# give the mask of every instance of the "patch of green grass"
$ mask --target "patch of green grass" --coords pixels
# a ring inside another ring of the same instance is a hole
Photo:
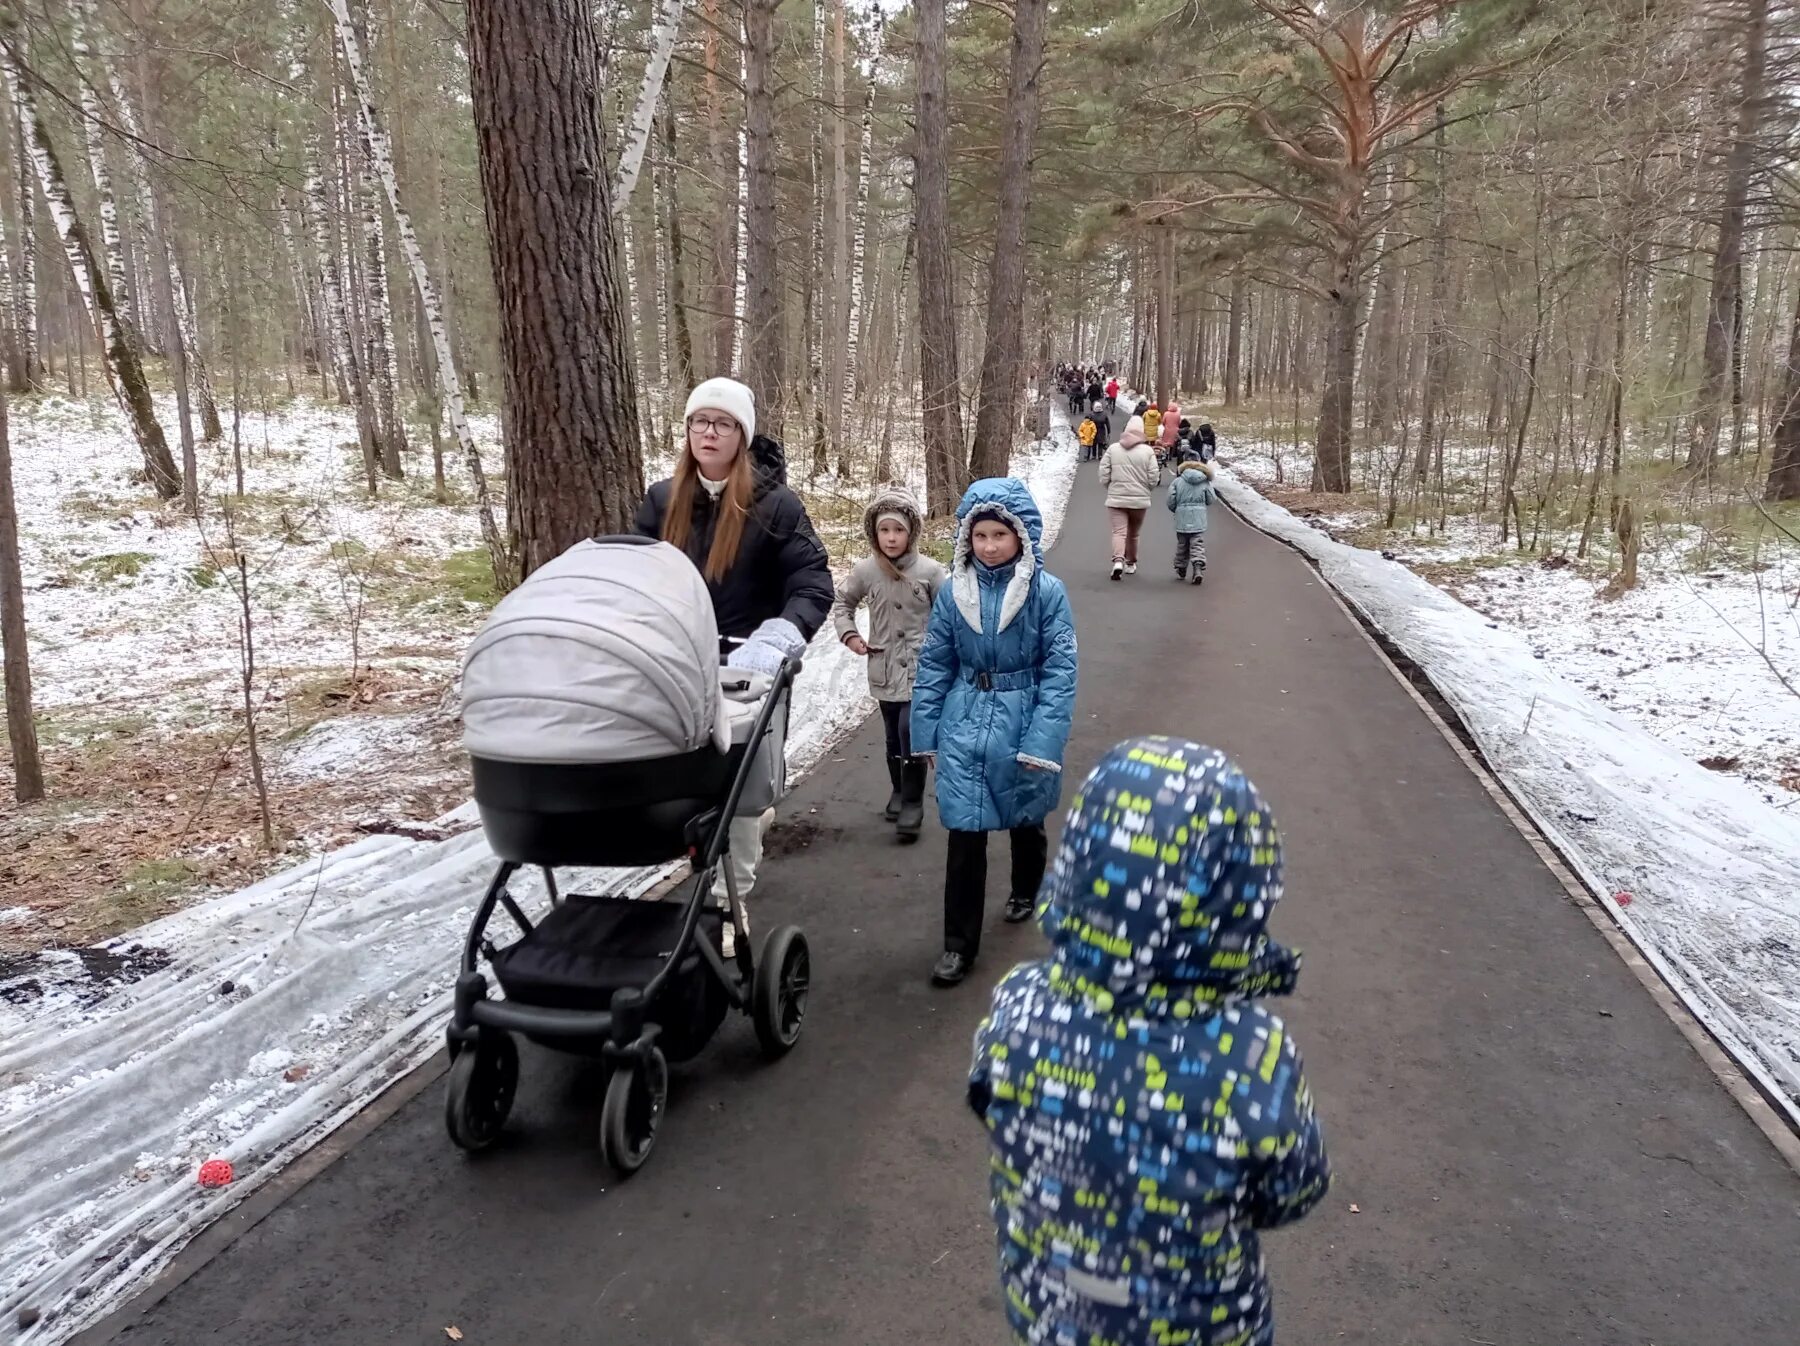
[[[72,518],[91,521],[116,518],[124,508],[121,503],[95,494],[87,490],[76,490],[63,498],[60,505],[63,512]]]
[[[198,589],[209,590],[217,587],[221,580],[221,571],[214,565],[207,563],[191,567],[188,572],[189,581]]]
[[[409,557],[401,565],[401,573],[410,581],[394,593],[398,606],[417,612],[461,612],[465,604],[475,604],[482,608],[493,607],[499,597],[489,553],[484,546],[452,552],[444,557]]]
[[[130,916],[137,920],[147,919],[166,908],[170,900],[193,885],[199,873],[195,865],[182,858],[157,858],[143,861],[128,870],[120,885],[105,897],[105,905],[116,912]]]
[[[140,574],[144,565],[155,559],[150,553],[128,551],[91,557],[76,563],[74,568],[77,573],[98,581],[107,582],[120,578],[135,578]]]
[[[121,740],[135,738],[151,725],[151,719],[146,713],[130,712],[111,716],[93,716],[79,713],[42,715],[39,719],[38,730],[40,738],[47,746],[96,747],[109,751]]]

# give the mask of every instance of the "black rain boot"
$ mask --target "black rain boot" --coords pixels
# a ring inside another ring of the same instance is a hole
[[[883,810],[883,816],[886,821],[893,822],[899,816],[903,802],[903,758],[891,756],[886,759],[892,789]]]
[[[912,757],[901,760],[900,775],[902,784],[901,797],[902,801],[898,812],[896,826],[900,839],[909,842],[917,839],[922,829],[927,765],[923,758]]]

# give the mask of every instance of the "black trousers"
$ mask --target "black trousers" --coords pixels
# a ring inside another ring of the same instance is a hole
[[[878,702],[883,719],[886,741],[886,753],[889,758],[902,758],[910,756],[910,701],[891,701],[883,700]]]
[[[945,925],[945,949],[973,959],[980,951],[986,890],[988,833],[949,830],[944,901]],[[1047,858],[1047,836],[1043,823],[1011,829],[1011,893],[1027,895],[1035,899],[1045,873]]]

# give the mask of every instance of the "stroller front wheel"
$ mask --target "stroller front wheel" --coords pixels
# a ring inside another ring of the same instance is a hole
[[[663,1053],[653,1046],[638,1058],[620,1060],[607,1085],[601,1116],[601,1145],[604,1159],[623,1177],[635,1173],[650,1156],[667,1102],[669,1070]]]
[[[764,943],[756,968],[752,1002],[754,1028],[765,1055],[772,1060],[786,1054],[796,1042],[803,1025],[810,982],[810,952],[805,936],[796,926],[785,926],[771,932]]]
[[[499,1137],[514,1100],[520,1067],[516,1045],[509,1033],[483,1028],[475,1042],[458,1051],[450,1069],[446,1101],[446,1123],[451,1139],[462,1149],[473,1152],[487,1148]]]

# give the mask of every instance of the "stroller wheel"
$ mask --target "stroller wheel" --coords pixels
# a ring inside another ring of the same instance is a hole
[[[509,1033],[484,1028],[475,1044],[458,1051],[450,1069],[446,1101],[446,1124],[451,1138],[459,1147],[472,1152],[487,1148],[499,1137],[514,1100],[519,1070],[517,1047]]]
[[[805,936],[797,927],[785,926],[772,931],[765,941],[757,963],[751,1007],[756,1034],[766,1056],[775,1059],[785,1054],[795,1043],[803,1026],[810,981],[810,954]]]
[[[623,1176],[629,1176],[642,1166],[652,1152],[667,1100],[669,1068],[661,1051],[652,1046],[645,1056],[636,1061],[621,1061],[609,1080],[603,1104],[601,1123],[601,1146],[605,1160]]]

